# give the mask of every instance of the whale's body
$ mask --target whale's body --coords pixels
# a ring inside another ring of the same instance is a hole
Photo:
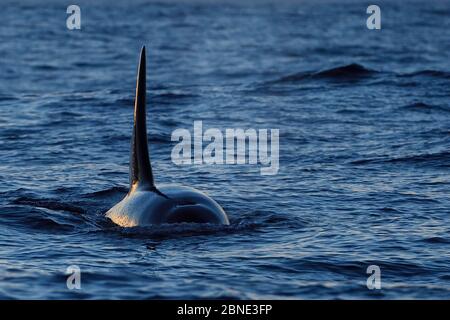
[[[135,104],[133,135],[131,143],[130,162],[130,189],[126,197],[109,210],[106,214],[114,223],[124,227],[142,226],[169,223],[193,222],[202,223],[229,224],[228,217],[219,204],[205,194],[193,188],[183,186],[167,185],[156,187],[154,183],[152,170],[148,153],[146,122],[146,69],[145,46],[141,52],[140,62],[138,71]]]
[[[126,227],[153,225],[168,223],[192,222],[201,223],[229,224],[228,218],[222,208],[212,199],[205,194],[193,188],[183,186],[165,185],[158,188],[158,192],[137,189],[127,194],[125,198],[107,212],[107,216],[114,222],[119,225]]]

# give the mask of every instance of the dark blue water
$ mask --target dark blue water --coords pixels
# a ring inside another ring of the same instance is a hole
[[[405,2],[401,1],[377,2],[382,11],[382,30],[366,29],[366,8],[370,3],[363,1],[250,2],[238,3],[122,1],[118,3],[78,1],[82,14],[82,30],[69,31],[66,27],[67,2],[3,2],[0,17],[0,298],[275,298],[350,299],[450,298],[450,1]],[[232,225],[224,227],[191,224],[142,228],[120,228],[103,216],[106,211],[126,194],[135,79],[139,50],[144,43],[148,50],[148,120],[150,149],[156,181],[194,186],[215,198],[228,212]],[[205,128],[278,128],[280,132],[280,170],[276,176],[260,176],[260,165],[175,166],[171,161],[171,132],[178,128],[192,129],[194,120],[202,120]],[[80,266],[82,290],[67,290],[65,270],[70,265]],[[366,268],[373,264],[380,266],[382,290],[368,290]]]

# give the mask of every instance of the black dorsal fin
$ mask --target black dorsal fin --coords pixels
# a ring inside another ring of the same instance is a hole
[[[146,124],[146,62],[145,45],[141,51],[140,60],[137,77],[136,92],[134,114],[134,121],[133,134],[131,143],[130,160],[130,192],[139,186],[139,189],[144,188],[148,190],[155,189],[151,165],[149,157],[148,148]]]

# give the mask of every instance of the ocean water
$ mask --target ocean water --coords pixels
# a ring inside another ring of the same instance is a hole
[[[81,30],[66,29],[67,4],[55,1],[3,1],[0,17],[0,299],[146,299],[150,298],[359,299],[450,298],[450,1],[380,1],[382,30],[367,30],[367,1],[255,1],[235,2],[181,1],[81,1]],[[206,192],[222,205],[230,217],[231,226],[192,224],[123,228],[116,226],[103,214],[128,192],[128,166],[135,81],[140,46],[147,46],[148,109],[147,118],[152,162],[156,183],[180,183]],[[280,167],[277,175],[262,176],[259,165],[175,165],[171,160],[171,132],[180,127],[192,131],[195,120],[202,120],[204,128],[280,129]],[[81,290],[68,290],[66,268],[74,264],[81,269]],[[369,265],[380,266],[382,290],[369,290],[366,285]]]

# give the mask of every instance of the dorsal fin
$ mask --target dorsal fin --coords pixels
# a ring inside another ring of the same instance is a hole
[[[146,124],[146,62],[145,45],[141,51],[140,60],[137,77],[134,116],[134,123],[130,154],[130,192],[137,188],[137,187],[149,190],[155,189],[151,165],[148,152],[148,148]]]

